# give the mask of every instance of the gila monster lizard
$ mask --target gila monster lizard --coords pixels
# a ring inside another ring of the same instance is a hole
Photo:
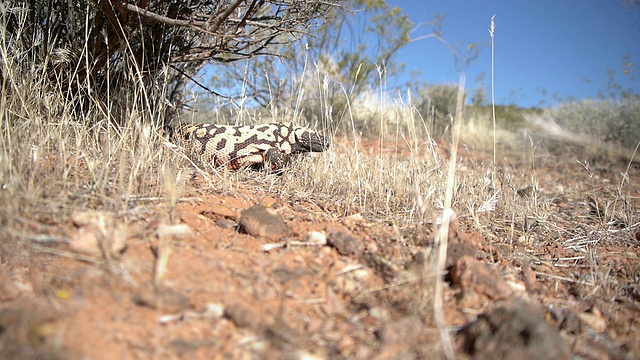
[[[329,139],[309,129],[288,123],[269,123],[271,124],[241,126],[206,124],[186,124],[176,128],[176,134],[196,161],[211,164],[217,167],[226,166],[232,169],[237,169],[251,166],[259,168],[269,164],[271,170],[281,172],[284,165],[290,154],[297,154],[307,152],[320,152],[326,149],[330,144]]]

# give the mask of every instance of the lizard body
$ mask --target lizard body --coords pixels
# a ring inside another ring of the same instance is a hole
[[[270,123],[268,124],[239,126],[210,124],[186,124],[179,127],[176,131],[178,138],[182,140],[193,159],[219,167],[225,166],[232,169],[237,169],[250,166],[255,167],[264,167],[267,163],[274,171],[281,171],[289,155],[307,152],[320,152],[326,149],[330,144],[329,139],[322,135],[307,128],[288,123]]]

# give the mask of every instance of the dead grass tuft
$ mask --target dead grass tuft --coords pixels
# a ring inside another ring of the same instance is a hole
[[[455,216],[464,230],[474,229],[485,237],[491,263],[505,262],[519,268],[536,267],[534,274],[559,288],[581,293],[582,299],[599,297],[633,304],[637,269],[615,267],[616,258],[606,251],[609,247],[628,248],[640,245],[635,235],[640,227],[640,211],[637,169],[630,167],[593,168],[586,160],[551,155],[537,143],[529,128],[517,133],[494,127],[493,118],[466,117],[460,100],[452,129],[453,140],[437,141],[430,135],[430,118],[423,118],[413,107],[409,97],[378,108],[369,118],[366,131],[358,129],[365,124],[353,110],[343,119],[333,119],[327,111],[317,129],[334,138],[332,148],[325,153],[302,155],[284,175],[196,167],[177,147],[168,143],[157,124],[165,109],[134,107],[114,113],[104,102],[94,101],[79,107],[60,89],[47,89],[40,80],[44,69],[25,69],[19,51],[0,47],[4,59],[0,119],[0,223],[2,263],[28,264],[35,250],[66,256],[59,249],[72,238],[69,227],[72,214],[84,209],[99,210],[113,218],[113,229],[100,229],[105,235],[120,225],[143,219],[151,225],[138,233],[140,242],[159,245],[153,269],[155,278],[147,280],[163,287],[176,254],[169,250],[184,244],[170,240],[173,236],[154,236],[182,222],[177,207],[181,201],[196,201],[205,194],[243,198],[248,202],[261,197],[287,203],[308,220],[350,224],[353,218],[365,219],[351,226],[353,231],[379,224],[389,232],[369,235],[378,248],[370,258],[356,259],[379,272],[401,273],[406,277],[386,276],[387,283],[373,289],[358,289],[360,294],[391,298],[390,293],[410,297],[410,309],[395,309],[394,316],[418,315],[419,319],[407,320],[406,328],[421,324],[441,335],[441,344],[428,345],[451,356],[448,334],[442,316],[444,275],[449,223]],[[111,274],[130,284],[128,265],[119,263]],[[423,270],[416,276],[403,271],[421,255]],[[136,105],[148,90],[142,85],[129,94]],[[334,293],[331,299],[344,315],[349,313]],[[244,111],[226,122],[239,122],[251,115]],[[272,265],[264,265],[258,280],[266,281],[264,271]],[[102,267],[113,258],[93,261]],[[272,291],[261,281],[265,293]],[[16,253],[23,258],[11,260]]]

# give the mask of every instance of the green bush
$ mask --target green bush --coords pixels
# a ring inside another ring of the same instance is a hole
[[[581,135],[585,135],[597,140],[613,143],[629,149],[635,148],[640,139],[640,99],[632,98],[619,101],[590,99],[566,103],[550,110],[550,114],[557,124],[570,131]]]

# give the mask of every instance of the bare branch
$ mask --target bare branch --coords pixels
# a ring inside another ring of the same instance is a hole
[[[160,15],[144,9],[139,8],[135,5],[128,3],[122,5],[128,10],[136,13],[141,16],[146,17],[161,23],[172,26],[186,26],[201,27],[206,23],[202,21],[184,20],[175,19]]]
[[[339,6],[344,0],[224,0],[175,1],[171,0],[140,1],[126,0],[79,0],[75,1],[29,1],[24,4],[32,25],[19,41],[25,42],[24,47],[31,48],[34,62],[47,62],[52,49],[65,49],[66,59],[51,65],[47,64],[48,80],[69,91],[71,96],[86,93],[82,88],[92,86],[91,92],[112,98],[115,90],[126,92],[127,87],[167,70],[170,96],[180,97],[185,84],[207,63],[216,62],[226,63],[259,56],[278,56],[273,45],[296,41],[301,35],[309,34],[308,29],[315,25],[313,20],[329,16],[331,8]],[[180,103],[179,99],[166,99],[173,104]]]
[[[233,5],[229,6],[227,10],[222,14],[212,29],[212,32],[216,32],[224,21],[227,20],[231,13],[238,8],[238,6],[245,0],[237,0]],[[249,12],[246,13],[249,14]]]

